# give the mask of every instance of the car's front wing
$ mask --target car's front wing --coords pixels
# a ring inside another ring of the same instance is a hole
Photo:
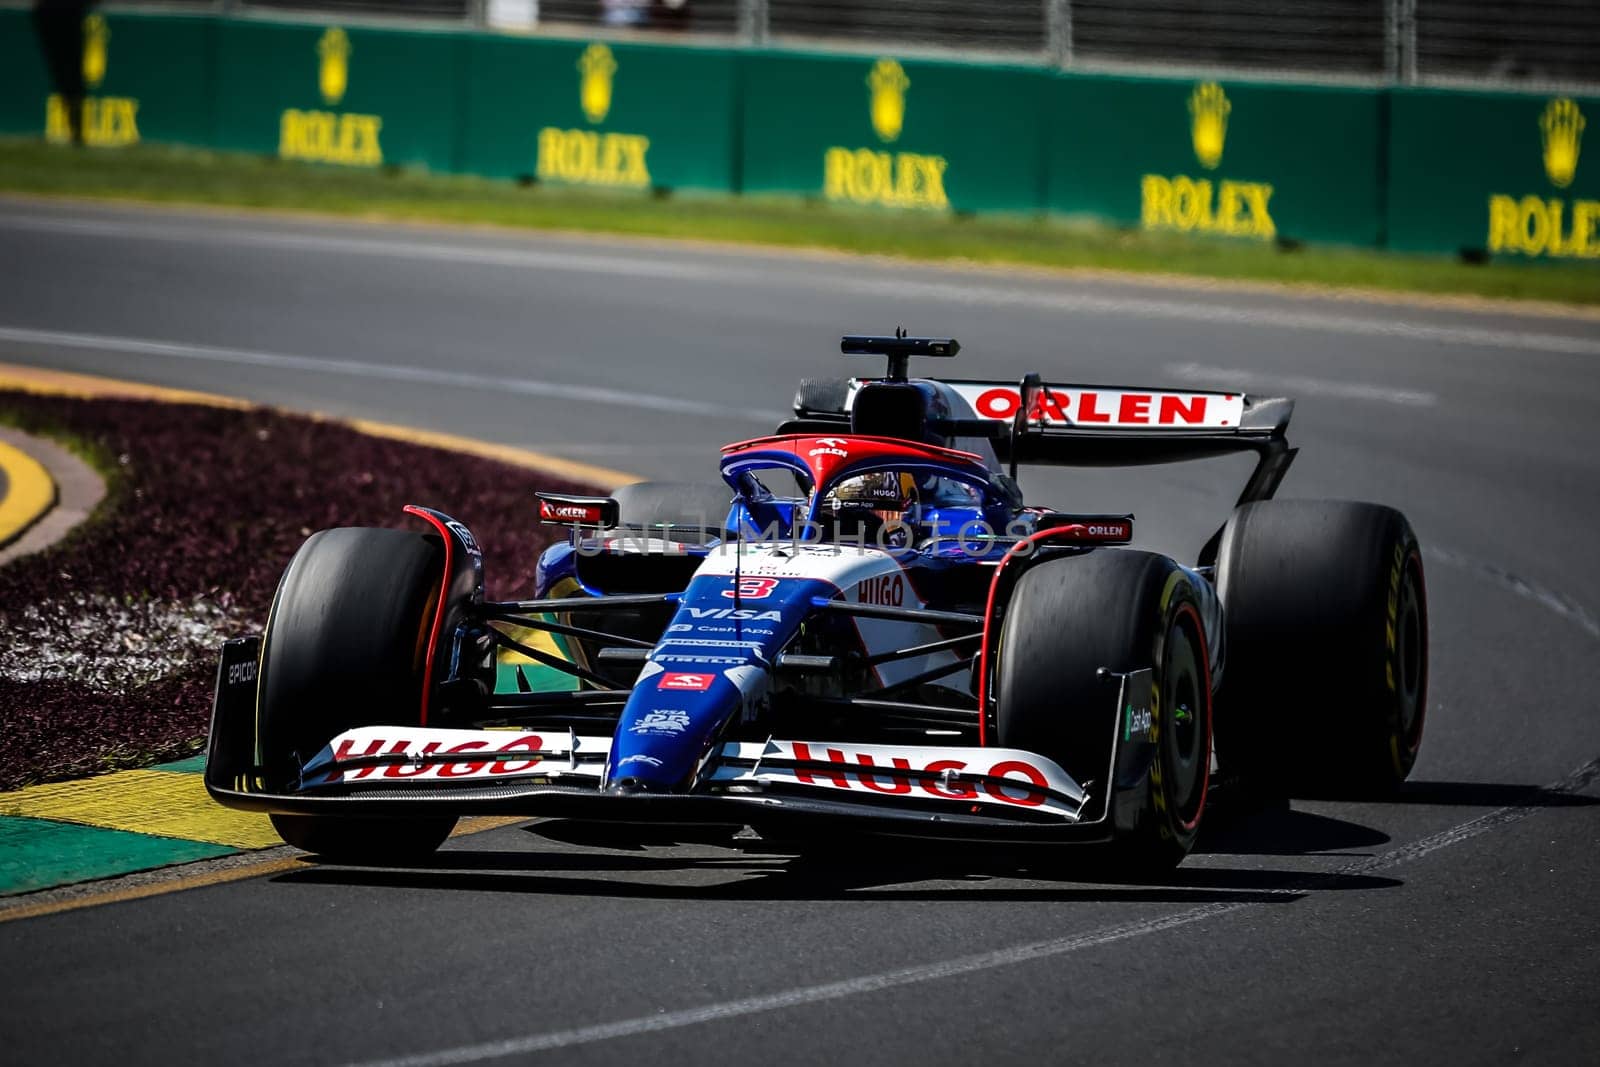
[[[228,714],[226,676],[220,680],[205,778],[212,798],[232,808],[293,814],[400,816],[430,810],[469,814],[547,815],[643,823],[769,824],[788,819],[834,819],[882,832],[1001,841],[1101,839],[1110,836],[1110,803],[1097,802],[1057,764],[1035,753],[1013,749],[791,740],[735,741],[716,746],[690,791],[679,793],[627,792],[603,788],[612,738],[580,735],[573,731],[375,726],[352,729],[334,737],[289,786],[267,790],[255,773],[247,724]],[[1148,707],[1149,671],[1124,677],[1120,699]],[[1114,728],[1111,760],[1104,783],[1118,780],[1125,740],[1119,717]]]

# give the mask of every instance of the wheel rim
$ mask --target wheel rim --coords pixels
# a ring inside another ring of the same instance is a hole
[[[1166,721],[1162,725],[1162,758],[1171,781],[1168,796],[1176,820],[1184,830],[1194,829],[1202,809],[1209,775],[1208,698],[1200,650],[1185,613],[1171,625],[1165,644],[1159,701]]]

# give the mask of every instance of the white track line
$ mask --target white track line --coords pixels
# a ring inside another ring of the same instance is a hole
[[[858,295],[870,294],[986,308],[1013,306],[1141,319],[1160,319],[1198,323],[1381,337],[1453,347],[1470,347],[1600,356],[1600,337],[1539,333],[1485,327],[1449,326],[1387,318],[1379,319],[1284,308],[1257,308],[1140,297],[1110,297],[1077,292],[1052,292],[1009,286],[864,279],[835,279],[839,288]]]
[[[1600,640],[1600,619],[1580,604],[1563,595],[1522,578],[1495,565],[1474,559],[1447,549],[1429,546],[1423,550],[1425,558],[1468,571],[1493,583],[1517,596],[1536,602],[1548,610],[1572,623],[1592,638]]]
[[[598,254],[579,250],[546,251],[492,245],[469,245],[435,241],[370,237],[357,234],[322,234],[227,227],[205,227],[154,222],[122,222],[106,220],[0,217],[0,228],[72,234],[103,238],[151,240],[373,256],[486,266],[691,280],[723,280],[726,270],[679,260]]]
[[[773,269],[747,254],[738,261],[701,259],[693,248],[675,254],[643,249],[636,255],[603,254],[572,247],[554,251],[409,238],[384,239],[360,235],[139,221],[47,218],[0,215],[0,229],[83,234],[103,238],[130,238],[337,253],[551,271],[710,282],[731,285],[778,285],[785,288],[983,308],[1026,307],[1049,311],[1395,338],[1431,344],[1600,356],[1600,328],[1584,323],[1588,336],[1531,332],[1519,329],[1451,325],[1276,307],[1247,307],[1218,303],[1213,295],[1204,301],[1134,296],[1108,296],[1074,290],[1070,278],[1048,288],[1032,279],[999,282],[881,276],[885,268],[874,265],[860,272],[805,265]]]
[[[1283,375],[1209,366],[1196,363],[1180,363],[1168,366],[1168,372],[1179,379],[1198,382],[1223,383],[1226,387],[1250,391],[1271,390],[1276,395],[1317,395],[1347,399],[1380,402],[1406,406],[1435,406],[1439,400],[1435,393],[1293,375]]]
[[[203,362],[253,366],[550,398],[689,415],[718,417],[771,424],[788,417],[781,412],[753,410],[743,406],[727,406],[660,395],[532,379],[507,378],[434,369],[317,358],[233,348],[90,334],[0,326],[0,342],[139,354]]]
[[[356,1067],[442,1067],[545,1052],[792,1008],[1055,957],[1185,926],[1260,905],[1256,900],[1202,905],[1160,917],[1108,927],[1075,936],[1020,945],[964,957],[699,1007],[594,1025],[362,1063]],[[1600,776],[1600,759],[1594,759],[1543,791],[1530,789],[1528,800],[1501,808],[1409,844],[1326,873],[1307,875],[1300,884],[1276,892],[1295,894],[1310,892],[1345,878],[1394,868],[1536,814],[1545,793],[1578,793]]]

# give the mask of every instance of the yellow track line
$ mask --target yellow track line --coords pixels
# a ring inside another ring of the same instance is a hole
[[[569,480],[594,483],[608,489],[639,480],[637,475],[507,445],[369,420],[342,420],[311,412],[310,417],[342,423],[368,435],[476,455]],[[0,362],[0,387],[40,395],[103,399],[133,399],[247,410],[262,407],[242,399],[129,381]],[[267,860],[103,892],[6,908],[0,902],[0,922],[36,917],[278,873],[302,864],[300,856]],[[54,482],[32,458],[0,442],[0,463],[4,464],[11,487],[0,509],[0,519],[4,518],[12,501],[30,484],[32,471],[25,471],[24,462],[39,471],[54,501]],[[453,837],[525,821],[522,817],[484,817],[464,820]],[[104,819],[81,819],[104,824]]]
[[[0,547],[15,540],[53,507],[57,500],[57,487],[46,469],[36,459],[10,444],[0,441],[0,470],[4,471],[7,483],[4,496],[0,500]]]
[[[168,880],[126,887],[97,894],[89,894],[8,908],[0,907],[0,923],[39,917],[107,904],[132,901],[189,889],[199,888],[283,872],[301,865],[305,857],[299,855],[269,860],[243,866],[225,868]]]
[[[346,423],[364,434],[470,454],[580,482],[594,483],[607,491],[642,479],[637,475],[511,446],[468,438],[442,432],[424,430],[362,419],[349,419]]]
[[[292,856],[266,859],[256,863],[218,869],[161,881],[109,890],[98,894],[88,894],[7,908],[0,904],[0,923],[52,915],[97,906],[145,899],[150,897],[271,875],[315,864],[304,853]],[[484,816],[465,819],[450,836],[465,836],[528,821],[526,817],[509,816],[499,817]]]
[[[140,769],[69,781],[49,783],[0,794],[0,816],[29,817],[243,849],[262,849],[282,843],[264,815],[230,809],[211,801],[199,773]]]
[[[476,455],[569,480],[592,483],[607,490],[641,479],[636,475],[526,449],[449,434],[360,419],[339,419],[311,411],[308,417],[342,423],[368,435]],[[0,389],[14,389],[34,394],[99,399],[136,399],[248,410],[262,406],[242,399],[128,381],[12,364],[0,363]]]

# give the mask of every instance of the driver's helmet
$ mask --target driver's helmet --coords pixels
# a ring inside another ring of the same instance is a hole
[[[840,481],[825,496],[822,510],[847,526],[864,521],[866,529],[889,545],[902,546],[918,542],[931,531],[925,526],[939,510],[952,508],[979,510],[984,505],[981,491],[964,481],[926,472],[920,477],[910,472],[889,470],[860,475]]]
[[[870,473],[842,480],[829,491],[823,504],[826,508],[836,511],[855,510],[870,511],[885,522],[903,521],[917,505],[917,485],[914,477],[908,473],[889,470]]]

